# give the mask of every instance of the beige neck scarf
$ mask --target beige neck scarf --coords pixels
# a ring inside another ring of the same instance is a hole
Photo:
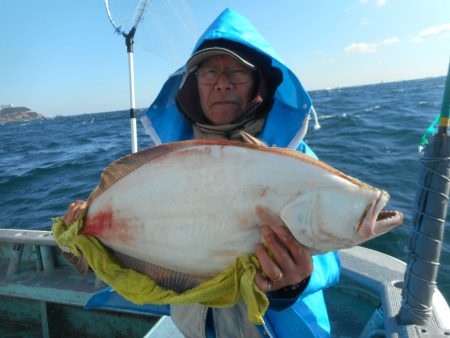
[[[251,119],[248,121],[235,124],[220,125],[220,126],[197,123],[193,123],[194,139],[226,139],[240,141],[246,143],[261,145],[266,145],[256,137],[263,129],[266,117],[262,117],[257,119]]]

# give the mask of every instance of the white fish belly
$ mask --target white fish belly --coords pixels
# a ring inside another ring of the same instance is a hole
[[[336,199],[343,198],[338,202],[356,209],[351,218],[358,218],[377,193],[359,188],[354,184],[324,169],[298,159],[269,152],[237,147],[209,146],[198,146],[178,151],[152,161],[129,174],[113,185],[94,200],[90,206],[88,217],[110,210],[111,227],[96,236],[108,246],[115,250],[169,269],[197,276],[212,276],[233,264],[236,256],[254,253],[257,243],[261,241],[258,228],[262,225],[255,212],[257,206],[265,207],[277,214],[300,197],[316,196],[318,191],[332,190]],[[332,214],[332,201],[321,199],[327,205],[315,205],[314,198],[309,202],[297,205],[298,212],[300,221],[288,226],[300,242],[304,233],[308,233],[315,239],[314,229],[317,216],[312,217],[310,209],[314,210],[314,215]],[[335,220],[328,227],[342,227],[342,236],[352,237],[357,220],[345,219]],[[328,228],[324,224],[321,231]],[[353,223],[350,227],[345,223]]]

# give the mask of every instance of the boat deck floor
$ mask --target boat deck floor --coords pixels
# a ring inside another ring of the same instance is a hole
[[[90,271],[86,276],[82,276],[74,267],[54,256],[54,264],[51,268],[43,269],[40,259],[36,259],[36,248],[25,247],[22,251],[20,262],[11,274],[11,244],[4,244],[0,249],[0,337],[14,338],[19,337],[90,337],[94,338],[111,337],[144,337],[160,318],[157,316],[130,311],[106,310],[85,310],[84,306],[89,299],[105,285],[96,279],[94,274]],[[52,248],[50,252],[58,249]]]

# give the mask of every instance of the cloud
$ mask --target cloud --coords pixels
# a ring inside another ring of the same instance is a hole
[[[382,41],[381,42],[382,45],[385,45],[397,43],[400,41],[397,37],[391,37],[393,38],[389,38]]]
[[[376,43],[353,43],[344,48],[344,51],[348,53],[375,53],[380,46],[394,44],[394,43],[398,43],[400,41],[397,37],[393,37],[380,41],[382,42]]]
[[[375,4],[378,6],[382,6],[386,4],[386,0],[374,0]],[[369,3],[369,0],[360,0],[360,3],[365,5]]]
[[[446,23],[439,26],[436,26],[428,28],[420,32],[419,33],[419,37],[424,38],[441,36],[446,34],[450,34],[450,23]]]
[[[344,48],[345,52],[350,53],[375,53],[376,51],[376,44],[372,43],[353,43]]]

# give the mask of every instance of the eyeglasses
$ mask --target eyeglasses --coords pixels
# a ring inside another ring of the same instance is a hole
[[[201,67],[203,68],[198,69],[195,73],[198,79],[199,83],[206,85],[213,85],[217,83],[222,73],[226,74],[228,81],[235,85],[239,85],[244,84],[250,81],[253,77],[252,71],[250,70],[240,68],[236,69],[229,69],[225,71],[221,71],[217,68],[205,67]]]

